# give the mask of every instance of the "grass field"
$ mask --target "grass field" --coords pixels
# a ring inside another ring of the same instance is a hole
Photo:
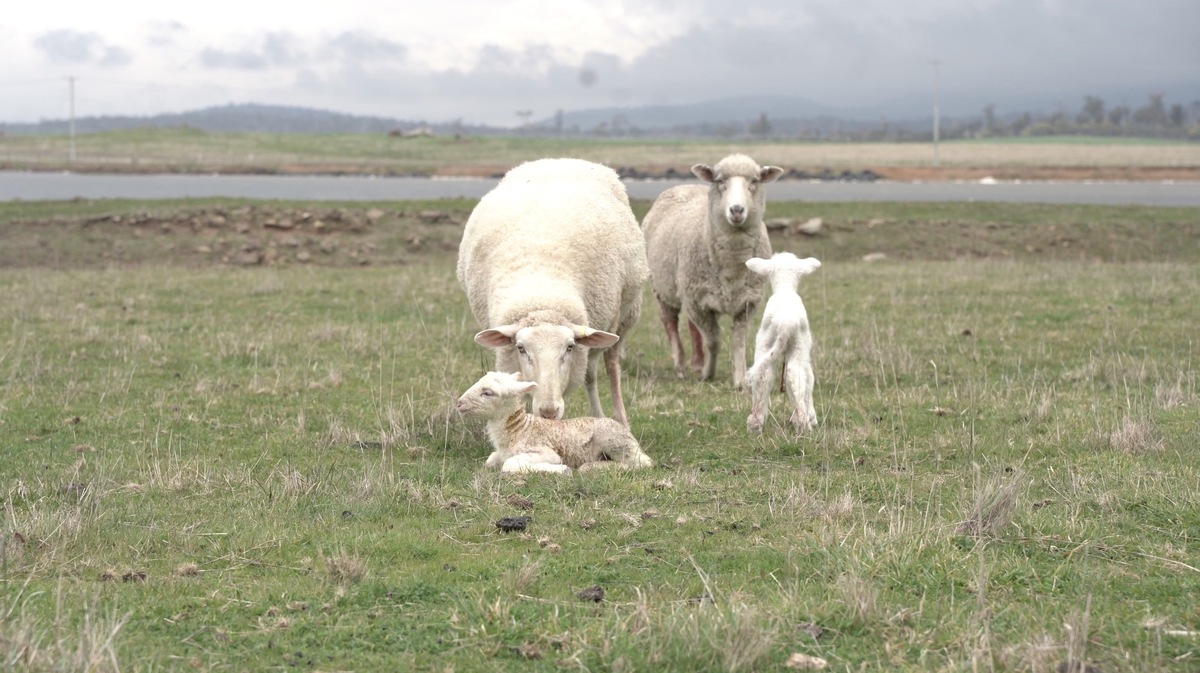
[[[748,398],[732,389],[725,360],[714,384],[676,380],[651,295],[627,347],[625,391],[634,432],[658,466],[640,473],[508,478],[481,468],[489,450],[480,427],[455,419],[449,403],[490,366],[454,275],[454,245],[471,202],[344,205],[214,202],[0,204],[0,492],[5,497],[0,536],[0,656],[7,671],[271,670],[580,671],[775,671],[825,663],[836,671],[1195,671],[1200,664],[1200,489],[1197,334],[1200,330],[1200,210],[961,204],[771,204],[771,216],[826,219],[821,236],[775,235],[775,246],[825,260],[803,289],[816,340],[818,430],[803,438],[790,435],[779,394],[764,436],[745,434]],[[514,514],[533,517],[526,532],[501,533],[494,522]],[[585,395],[568,398],[568,415],[584,413]],[[599,603],[578,596],[595,585],[604,589]],[[875,250],[889,254],[881,263],[859,261]],[[250,246],[257,262],[238,265]]]
[[[220,134],[191,129],[141,129],[82,135],[76,139],[76,169],[163,171],[251,170],[273,172],[348,172],[441,174],[501,172],[521,161],[550,156],[573,156],[616,166],[640,167],[645,170],[685,169],[696,163],[711,163],[733,151],[745,151],[764,163],[805,170],[928,167],[933,160],[931,145],[923,143],[822,143],[755,141],[697,143],[680,141],[560,139],[468,136],[462,137],[391,138],[380,134]],[[948,169],[1029,170],[1040,167],[1098,170],[1171,169],[1193,171],[1200,167],[1200,144],[1126,139],[1035,138],[1002,140],[941,142],[939,153],[940,165]],[[64,136],[0,136],[0,168],[68,168],[69,139]]]

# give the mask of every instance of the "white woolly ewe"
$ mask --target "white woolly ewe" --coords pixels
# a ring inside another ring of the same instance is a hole
[[[743,262],[752,256],[769,257],[772,249],[763,220],[765,209],[765,184],[777,180],[784,170],[773,166],[759,167],[750,157],[734,153],[711,167],[701,163],[691,169],[705,184],[679,185],[660,194],[643,220],[652,286],[672,350],[673,363],[680,378],[685,375],[684,353],[677,322],[682,309],[687,314],[693,347],[692,365],[705,381],[714,379],[720,341],[718,317],[722,314],[732,315],[733,383],[740,390],[745,380],[748,324],[762,295],[763,280],[748,272]]]
[[[477,205],[466,224],[459,250],[457,277],[467,295],[474,316],[484,329],[475,336],[476,343],[496,349],[496,370],[522,373],[525,379],[539,384],[533,391],[533,411],[546,418],[561,419],[564,409],[563,396],[582,383],[586,385],[592,416],[603,416],[598,390],[597,371],[602,349],[610,384],[614,418],[629,425],[621,390],[621,345],[613,345],[634,326],[640,314],[642,288],[648,275],[644,239],[617,173],[604,166],[576,159],[542,159],[514,167]]]
[[[560,420],[533,417],[525,412],[524,395],[537,390],[537,383],[522,381],[516,373],[489,372],[463,394],[456,403],[457,412],[466,417],[482,417],[487,419],[487,431],[494,449],[485,465],[506,472],[539,472],[570,473],[572,469],[589,470],[608,468],[635,468],[652,466],[652,460],[642,452],[638,443],[625,425],[613,419],[588,417]]]
[[[754,362],[747,374],[752,399],[751,412],[747,419],[747,430],[752,433],[761,432],[769,406],[769,395],[774,382],[774,369],[782,363],[787,393],[795,407],[790,421],[798,432],[814,428],[818,424],[813,399],[815,378],[811,361],[812,335],[805,308],[798,291],[799,280],[822,266],[816,258],[799,259],[791,253],[781,251],[769,259],[751,258],[744,265],[756,274],[768,278],[772,288],[756,338]]]

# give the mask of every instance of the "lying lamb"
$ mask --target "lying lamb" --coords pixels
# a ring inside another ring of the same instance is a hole
[[[769,279],[772,288],[756,338],[754,362],[747,374],[752,400],[751,412],[747,419],[747,430],[752,433],[760,433],[769,407],[769,394],[773,385],[774,369],[782,361],[787,392],[794,406],[791,422],[797,432],[814,428],[818,423],[813,401],[813,390],[815,379],[811,362],[812,337],[806,311],[798,290],[801,277],[811,273],[822,265],[816,258],[799,259],[791,253],[781,251],[769,259],[751,258],[744,263],[754,273]]]
[[[613,419],[590,417],[556,420],[532,416],[525,412],[525,395],[537,389],[537,383],[522,381],[518,374],[502,372],[488,372],[456,401],[456,409],[463,417],[483,417],[487,419],[487,432],[495,450],[485,462],[488,467],[499,468],[504,472],[537,472],[570,473],[574,468],[582,471],[605,468],[627,468],[650,467],[653,463],[624,424]]]
[[[767,257],[773,252],[762,217],[765,212],[765,185],[778,179],[784,170],[773,166],[761,167],[747,155],[732,154],[711,167],[700,163],[691,171],[706,184],[681,185],[662,192],[641,223],[645,237],[652,286],[670,344],[674,366],[680,378],[685,375],[684,352],[678,328],[679,311],[686,311],[693,345],[692,367],[700,370],[702,380],[713,380],[720,341],[719,315],[732,315],[733,384],[738,390],[744,386],[748,325],[762,295],[762,280],[747,272],[743,262],[753,256]]]

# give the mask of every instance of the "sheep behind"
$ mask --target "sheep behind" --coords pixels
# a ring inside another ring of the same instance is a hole
[[[496,370],[522,373],[525,379],[539,383],[533,394],[533,410],[546,418],[561,418],[565,407],[563,396],[585,383],[592,415],[603,416],[596,375],[602,352],[610,384],[614,419],[629,424],[622,394],[620,360],[623,348],[618,342],[634,326],[640,314],[642,287],[648,275],[643,237],[617,173],[604,166],[576,159],[541,159],[513,168],[492,191],[482,198],[467,221],[459,251],[457,276],[467,295],[473,314],[483,329],[475,337],[476,342],[496,350]]]
[[[779,252],[769,259],[753,258],[745,262],[746,267],[756,274],[769,279],[772,288],[756,338],[754,362],[747,374],[752,399],[751,412],[747,419],[747,430],[752,433],[761,432],[769,406],[769,395],[774,382],[774,369],[782,363],[786,388],[794,408],[790,421],[798,433],[816,427],[817,419],[813,399],[815,377],[811,361],[812,336],[806,310],[798,291],[800,279],[821,267],[820,261],[812,257],[801,259],[788,252]]]
[[[732,316],[733,384],[740,390],[745,382],[748,325],[762,295],[763,280],[748,271],[744,264],[749,257],[770,257],[771,246],[763,220],[766,204],[764,184],[777,180],[784,170],[773,166],[760,167],[751,157],[734,153],[712,166],[697,163],[691,171],[706,184],[677,186],[660,194],[643,220],[652,287],[660,309],[660,316],[672,350],[673,364],[680,378],[685,376],[684,350],[677,325],[681,309],[687,314],[693,349],[691,365],[705,381],[714,379],[720,342],[719,316],[725,314]]]

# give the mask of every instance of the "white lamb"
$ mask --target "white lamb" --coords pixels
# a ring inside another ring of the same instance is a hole
[[[714,379],[720,342],[719,315],[732,315],[733,382],[736,389],[743,388],[746,371],[746,348],[748,325],[762,294],[763,280],[748,272],[743,262],[753,256],[768,257],[772,248],[762,219],[765,212],[765,184],[777,180],[784,170],[773,166],[760,167],[748,156],[736,154],[726,157],[712,167],[703,164],[693,165],[692,172],[707,184],[682,185],[666,190],[658,197],[643,220],[652,284],[672,352],[673,364],[680,378],[685,375],[684,350],[677,326],[681,309],[687,313],[693,348],[692,365],[705,381]]]
[[[496,349],[496,370],[522,373],[525,379],[539,383],[533,394],[533,411],[546,418],[557,419],[564,415],[563,396],[584,382],[592,416],[603,416],[598,389],[597,370],[602,348],[610,385],[614,419],[629,425],[621,390],[620,338],[628,334],[640,316],[643,286],[648,276],[644,238],[631,209],[623,183],[611,168],[577,159],[544,159],[522,164],[508,172],[498,185],[481,199],[468,220],[459,249],[457,276],[466,293],[473,313],[484,329],[475,336],[476,343]]]
[[[812,337],[806,311],[798,290],[801,277],[811,273],[821,266],[820,260],[810,257],[802,260],[787,252],[780,252],[767,259],[753,258],[746,261],[745,266],[756,274],[768,278],[772,288],[756,338],[754,362],[747,374],[752,399],[751,412],[747,419],[747,430],[752,433],[760,433],[769,407],[769,395],[774,382],[774,369],[782,362],[787,392],[794,406],[791,422],[798,433],[817,426],[817,418],[813,401],[814,374],[811,361]]]
[[[641,449],[637,441],[625,425],[613,419],[584,417],[562,420],[554,420],[532,416],[525,412],[525,395],[538,389],[537,383],[522,381],[516,373],[488,372],[456,401],[457,412],[465,417],[482,417],[487,419],[487,432],[495,450],[486,461],[487,466],[506,472],[540,472],[569,473],[574,469],[583,471],[607,468],[635,468],[652,466],[653,462]]]

